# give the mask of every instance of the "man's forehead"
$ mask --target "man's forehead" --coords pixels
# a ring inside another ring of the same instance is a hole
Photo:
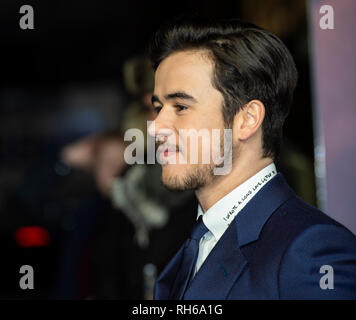
[[[212,64],[210,60],[205,57],[203,52],[199,51],[181,51],[173,54],[164,59],[158,67],[155,74],[155,90],[156,94],[166,94],[167,92],[180,91],[191,92],[192,90],[207,87],[211,87]]]

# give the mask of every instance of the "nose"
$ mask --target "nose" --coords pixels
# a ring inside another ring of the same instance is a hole
[[[162,108],[155,120],[151,122],[148,128],[148,134],[156,139],[156,140],[161,141],[167,140],[168,137],[174,133],[173,122],[169,113],[170,112],[166,110],[162,110],[165,108]]]

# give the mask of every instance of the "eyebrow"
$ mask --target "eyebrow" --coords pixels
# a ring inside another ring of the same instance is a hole
[[[179,92],[174,92],[166,95],[164,96],[166,100],[170,100],[175,99],[177,98],[191,101],[197,103],[198,101],[192,96],[182,91],[177,91]],[[155,102],[162,104],[157,95],[152,95],[152,104]]]

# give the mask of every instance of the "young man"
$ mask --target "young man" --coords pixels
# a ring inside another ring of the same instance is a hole
[[[274,161],[280,147],[283,124],[287,116],[297,80],[297,73],[293,59],[286,47],[276,36],[251,24],[232,20],[211,22],[201,21],[182,21],[158,30],[151,47],[151,56],[155,70],[155,87],[152,101],[157,114],[155,121],[150,126],[149,131],[160,143],[159,151],[162,162],[162,182],[168,188],[174,190],[194,189],[199,203],[197,224],[189,238],[159,276],[155,290],[155,299],[356,299],[356,238],[350,231],[323,213],[302,201],[288,186],[282,175],[276,172]],[[231,129],[227,145],[231,147],[223,156],[231,158],[231,167],[223,174],[215,174],[222,163],[214,161],[223,149],[210,140],[210,149],[199,142],[193,149],[186,130],[193,130],[211,133],[215,130]],[[199,161],[195,163],[191,161],[194,151]],[[209,162],[201,161],[208,151]]]

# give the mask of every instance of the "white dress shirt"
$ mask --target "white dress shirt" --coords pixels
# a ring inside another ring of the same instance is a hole
[[[198,256],[194,272],[194,276],[196,274],[207,257],[226,230],[230,224],[241,210],[263,186],[277,174],[276,168],[273,162],[237,187],[217,202],[204,213],[200,205],[198,207],[197,220],[201,214],[203,217],[203,222],[209,230],[200,240]]]

